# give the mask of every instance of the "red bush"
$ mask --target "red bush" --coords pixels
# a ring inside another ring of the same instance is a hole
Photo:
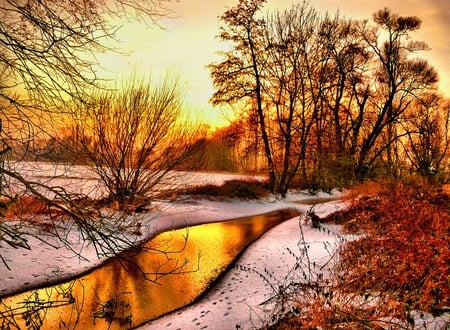
[[[450,236],[450,199],[448,195],[439,190],[424,190],[416,186],[408,186],[401,184],[389,185],[374,196],[367,196],[357,199],[347,210],[334,215],[328,219],[342,223],[347,231],[362,231],[364,236],[345,245],[342,250],[340,269],[344,275],[344,282],[349,284],[346,290],[383,294],[387,300],[394,300],[401,303],[396,304],[398,315],[405,314],[397,308],[415,309],[437,313],[445,306],[450,306],[450,250],[449,246]],[[393,304],[385,304],[391,308]]]
[[[6,218],[19,218],[24,216],[35,215],[47,214],[49,211],[49,206],[44,202],[38,198],[31,196],[21,196],[16,199],[9,202],[5,211],[4,210],[4,214]]]

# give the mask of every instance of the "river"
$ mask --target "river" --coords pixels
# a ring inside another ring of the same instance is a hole
[[[139,253],[133,250],[109,260],[87,274],[60,284],[33,290],[9,297],[1,299],[0,314],[0,328],[19,328],[52,329],[59,328],[82,329],[125,329],[135,327],[193,302],[209,288],[220,277],[247,246],[273,227],[286,220],[299,215],[297,210],[290,208],[259,215],[221,222],[210,223],[164,232],[139,247]]]

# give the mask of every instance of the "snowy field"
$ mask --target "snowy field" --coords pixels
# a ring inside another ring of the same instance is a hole
[[[9,162],[5,164],[12,171],[19,173],[25,178],[46,186],[53,187],[63,187],[68,193],[83,194],[95,198],[100,198],[105,196],[105,191],[98,180],[99,178],[94,168],[90,166],[72,165],[66,165],[62,164],[56,165],[50,163],[38,162]],[[249,175],[244,175],[221,173],[215,174],[199,172],[175,171],[177,172],[170,172],[167,180],[163,180],[160,184],[155,187],[156,190],[173,189],[185,189],[191,187],[207,184],[212,184],[219,185],[228,180],[244,179],[248,179]],[[23,192],[23,185],[17,185],[13,181],[10,188],[15,192],[19,193]],[[257,175],[249,177],[256,180],[262,180],[265,178]]]
[[[247,329],[256,328],[266,320],[268,313],[261,304],[275,294],[274,290],[290,279],[286,276],[297,262],[291,252],[297,253],[307,243],[311,262],[318,266],[325,264],[333,250],[346,238],[339,234],[339,227],[324,224],[321,229],[313,228],[310,223],[299,223],[299,216],[282,223],[269,231],[246,249],[236,262],[236,266],[228,271],[209,291],[193,304],[143,325],[140,329]],[[4,244],[0,245],[0,252],[6,263],[0,263],[0,297],[74,276],[94,267],[106,259],[98,257],[93,246],[86,243],[73,231],[68,239],[72,242],[71,250],[50,237],[30,238],[30,250],[12,248]],[[144,224],[144,236],[149,238],[162,231],[203,223],[226,220],[268,212],[293,206],[304,215],[312,205],[297,203],[302,200],[307,200],[311,204],[313,200],[331,196],[322,192],[314,196],[299,192],[289,194],[285,199],[269,198],[257,201],[216,201],[185,198],[174,202],[162,201],[153,204],[157,212],[136,214],[130,220]],[[39,172],[28,167],[23,167],[22,171],[35,178],[39,177],[43,180],[77,180],[86,175],[86,170],[78,168],[78,172],[69,172],[62,169],[48,168]],[[220,183],[236,176],[216,174],[187,175],[184,182],[189,184]],[[315,205],[314,210],[320,217],[342,208],[346,205],[341,201],[337,200]],[[442,319],[429,324],[426,329],[442,329]],[[264,281],[257,273],[268,274],[269,281]],[[333,197],[340,198],[342,193],[334,192]],[[91,177],[87,177],[86,182],[97,182]],[[58,174],[57,179],[51,179],[51,173]],[[57,250],[46,243],[56,244]],[[303,230],[304,240],[300,241],[301,234]],[[415,329],[425,329],[422,326]]]
[[[47,283],[52,283],[84,272],[100,264],[106,258],[99,258],[92,244],[87,244],[79,238],[76,232],[71,232],[67,240],[71,242],[71,249],[59,242],[57,238],[49,235],[31,236],[27,237],[30,249],[17,249],[0,242],[0,253],[5,262],[0,264],[0,273],[2,277],[0,284],[0,296],[6,296],[12,293]],[[292,194],[286,200],[244,201],[219,202],[208,200],[188,200],[173,202],[156,202],[152,204],[158,211],[147,213],[133,214],[130,223],[138,222],[143,224],[144,237],[149,238],[163,231],[180,228],[191,225],[232,219],[269,212],[275,210],[290,207],[294,207],[305,213],[309,209],[309,205],[303,205],[293,202],[311,197],[303,194]],[[341,208],[343,203],[334,202],[316,206],[317,210],[323,209],[324,213]],[[294,223],[299,221],[295,218]],[[142,239],[140,236],[135,239]],[[297,241],[299,236],[295,236]]]

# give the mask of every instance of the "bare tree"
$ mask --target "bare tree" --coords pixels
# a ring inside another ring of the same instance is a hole
[[[373,72],[376,78],[370,102],[373,107],[367,108],[365,117],[372,121],[370,129],[362,140],[357,162],[357,176],[363,177],[365,173],[365,168],[373,163],[382,153],[386,151],[391,164],[394,156],[391,151],[391,147],[395,144],[399,136],[396,131],[396,124],[407,110],[412,101],[419,98],[434,88],[438,80],[438,76],[434,68],[430,66],[428,62],[422,59],[410,59],[409,55],[418,51],[427,50],[428,46],[424,42],[410,41],[406,42],[410,34],[420,28],[421,21],[417,16],[405,17],[392,13],[389,9],[385,8],[374,13],[373,17],[376,27],[367,26],[367,21],[362,24],[360,28],[361,34],[376,59]],[[387,133],[385,141],[375,150],[376,144],[383,133]],[[379,39],[379,27],[388,35],[384,41]]]
[[[74,108],[75,124],[83,134],[81,138],[81,151],[95,166],[96,172],[109,193],[109,200],[118,203],[120,208],[150,198],[156,189],[165,189],[164,184],[173,184],[173,171],[182,165],[184,169],[191,169],[201,165],[199,157],[195,157],[201,146],[197,142],[201,136],[201,126],[197,126],[194,121],[183,120],[181,115],[182,99],[179,82],[166,76],[161,82],[152,85],[150,81],[133,77],[121,87],[111,90],[100,90],[95,96],[91,104],[77,103]]]
[[[3,162],[11,151],[18,157],[33,151],[35,141],[39,138],[49,138],[58,117],[67,113],[66,103],[75,100],[80,103],[87,103],[91,102],[90,93],[101,85],[102,79],[97,74],[99,64],[96,59],[98,52],[115,51],[108,46],[120,27],[115,25],[114,18],[138,19],[154,25],[161,18],[172,14],[168,6],[170,0],[69,0],[2,0],[0,4],[0,113],[2,124],[0,133],[2,165],[0,171],[2,197],[11,197],[4,188],[7,181],[12,180],[30,194],[34,194],[45,202],[69,215],[79,227],[86,238],[98,242],[99,236],[107,242],[101,249],[112,242],[112,237],[99,231],[97,226],[90,222],[91,215],[78,206],[73,197],[77,197],[63,189],[32,181]],[[0,221],[0,232],[13,237],[8,243],[18,246],[15,232],[4,223]],[[120,245],[117,241],[108,247]],[[17,154],[17,149],[23,150],[21,154]],[[52,200],[49,195],[57,198]]]
[[[263,88],[267,115],[272,121],[270,135],[272,151],[274,155],[276,171],[276,178],[275,191],[285,196],[293,179],[300,170],[303,181],[306,180],[306,167],[307,147],[311,140],[312,129],[320,110],[320,97],[322,82],[320,73],[323,68],[321,46],[316,41],[316,32],[320,19],[318,12],[305,3],[301,5],[294,5],[289,9],[283,12],[278,12],[268,17],[264,30],[265,51],[264,56],[268,60],[262,72],[264,76]]]
[[[3,0],[0,5],[0,61],[1,83],[0,98],[16,103],[22,100],[19,94],[14,95],[12,91],[17,91],[17,87],[23,88],[28,96],[28,100],[34,107],[43,103],[48,106],[68,97],[81,98],[97,79],[95,55],[109,49],[107,42],[112,38],[119,27],[115,26],[111,18],[126,16],[154,22],[160,17],[168,16],[170,12],[166,5],[167,0],[125,1],[121,0],[107,1],[103,0],[71,1]]]
[[[258,120],[259,131],[262,137],[269,176],[269,186],[274,191],[276,178],[274,161],[268,135],[267,120],[263,107],[261,71],[265,64],[261,52],[261,28],[265,21],[257,16],[266,0],[239,0],[238,4],[224,13],[220,18],[224,25],[219,36],[222,41],[233,43],[233,49],[227,52],[223,52],[224,61],[220,63],[213,63],[209,65],[214,84],[217,90],[211,99],[213,104],[234,104],[250,98],[249,104],[254,105]]]
[[[312,123],[310,113],[317,111],[317,98],[311,97],[313,81],[312,74],[314,63],[305,50],[313,45],[312,36],[314,32],[314,26],[318,17],[317,13],[306,4],[296,6],[283,13],[276,13],[271,17],[264,19],[256,16],[265,1],[240,1],[237,6],[227,11],[221,18],[226,25],[219,37],[224,41],[235,44],[232,50],[223,53],[224,61],[218,64],[210,64],[211,73],[217,91],[212,98],[213,104],[234,104],[240,102],[242,108],[249,109],[243,116],[256,118],[266,160],[269,177],[268,187],[275,193],[285,194],[300,165],[304,170],[307,140]],[[309,94],[304,93],[307,88]]]
[[[256,16],[265,1],[240,0],[237,6],[227,11],[221,18],[225,24],[220,35],[221,40],[234,44],[230,51],[221,53],[224,58],[223,62],[210,64],[211,74],[217,90],[211,99],[214,104],[238,105],[241,117],[249,118],[257,113],[259,135],[263,142],[269,176],[269,185],[273,193],[285,194],[295,176],[300,177],[303,182],[319,185],[327,180],[325,172],[343,171],[342,180],[363,179],[374,162],[385,161],[390,169],[390,175],[398,174],[402,154],[400,140],[407,135],[402,126],[413,113],[412,103],[425,101],[427,95],[435,90],[438,79],[436,71],[426,60],[410,57],[415,53],[429,49],[425,43],[410,40],[410,35],[420,27],[421,22],[418,17],[402,17],[386,8],[378,11],[373,16],[373,22],[341,19],[338,15],[321,17],[309,4],[295,5],[289,10],[282,12],[276,11],[265,19]]]
[[[416,109],[413,114],[406,124],[407,139],[405,143],[405,153],[412,165],[419,175],[432,179],[439,173],[445,171],[446,166],[445,162],[448,157],[448,151],[450,147],[450,102],[443,102],[436,94],[432,94],[420,101],[416,103],[412,106]]]
[[[42,126],[39,121],[45,120],[50,121],[52,115],[64,111],[63,102],[73,98],[83,101],[88,100],[89,93],[101,78],[97,76],[98,66],[96,59],[98,53],[112,50],[107,44],[115,37],[115,33],[120,27],[114,25],[113,19],[125,16],[155,22],[159,18],[170,14],[166,0],[124,1],[120,0],[108,1],[81,0],[69,1],[5,0],[0,3],[0,100],[1,112],[5,120],[9,120],[8,130],[2,132],[12,138],[26,138],[25,130],[30,135],[28,140],[32,139]],[[18,130],[23,131],[18,136]],[[51,114],[46,116],[42,112]]]
[[[371,55],[361,36],[359,36],[356,21],[343,19],[337,14],[333,17],[326,15],[321,22],[318,32],[318,43],[324,45],[323,52],[323,58],[327,59],[326,63],[325,80],[322,97],[325,107],[320,115],[327,120],[330,128],[328,139],[328,156],[335,156],[334,162],[338,163],[343,175],[353,176],[354,162],[353,158],[357,150],[358,146],[366,102],[369,94],[367,93],[371,78],[367,76]]]

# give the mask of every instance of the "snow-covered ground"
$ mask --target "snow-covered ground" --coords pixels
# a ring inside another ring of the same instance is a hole
[[[299,218],[297,217],[285,222],[271,230],[253,244],[237,261],[237,265],[247,267],[250,271],[242,271],[238,269],[232,269],[200,300],[191,306],[160,318],[141,327],[145,329],[199,329],[203,328],[216,329],[234,329],[237,324],[244,329],[259,324],[264,316],[259,304],[274,293],[269,284],[261,280],[257,273],[264,271],[274,276],[274,287],[278,286],[276,280],[282,280],[295,263],[295,258],[288,253],[288,248],[292,251],[298,251],[299,231]],[[0,252],[5,263],[0,263],[0,296],[5,296],[45,284],[59,281],[84,272],[102,262],[106,258],[98,258],[94,247],[79,239],[73,232],[68,239],[71,243],[71,250],[51,236],[37,238],[29,236],[30,250],[16,249],[4,244],[0,245]],[[284,199],[270,198],[258,201],[220,201],[191,199],[181,197],[175,202],[162,201],[151,204],[158,212],[134,214],[133,221],[149,225],[144,236],[151,237],[162,231],[196,224],[227,220],[264,213],[283,208],[294,207],[304,214],[312,207],[307,204],[301,204],[297,201],[329,197],[325,192],[314,196],[303,193],[291,193]],[[327,233],[313,228],[308,224],[303,227],[306,240],[311,246],[311,256],[318,264],[328,258],[328,254],[324,247],[323,242],[333,243],[337,237],[333,233],[334,227]],[[343,207],[343,202],[334,201],[315,206],[315,211],[322,215],[332,212]],[[218,184],[231,177],[216,174],[211,181]],[[339,198],[341,193],[336,192],[334,197]],[[207,181],[204,173],[203,180]],[[57,250],[51,245],[58,246]]]
[[[299,241],[301,236],[298,216],[282,223],[269,231],[247,248],[237,261],[235,267],[227,272],[200,300],[193,304],[148,323],[139,329],[162,329],[247,329],[256,328],[266,321],[270,314],[270,310],[266,310],[269,305],[260,304],[272,297],[281,286],[288,284],[288,274],[293,270],[296,260],[291,252],[300,256],[300,249],[304,247],[301,243],[308,244],[310,261],[316,265],[318,272],[320,267],[327,262],[330,257],[329,252],[339,244],[339,236],[335,233],[336,228],[330,227],[326,231],[315,229],[309,224],[303,224],[302,229],[305,239],[304,243]],[[330,202],[316,206],[317,210],[323,215],[342,207],[343,203],[335,202]],[[294,205],[300,210],[305,212],[309,209],[308,205],[293,204],[288,201],[277,201],[269,206],[263,205],[268,208],[274,208]],[[296,194],[288,197],[296,199],[305,198],[305,196]],[[251,213],[251,208],[256,211],[261,209],[255,204],[247,210]]]
[[[8,245],[0,239],[0,272],[1,276],[0,287],[0,297],[48,283],[71,277],[94,267],[106,259],[99,258],[94,246],[81,239],[75,228],[64,233],[64,238],[71,244],[62,244],[57,237],[47,235],[27,236],[29,249],[17,249]],[[143,235],[134,239],[139,240],[151,237],[162,231],[203,223],[226,220],[273,211],[277,209],[295,206],[305,212],[308,206],[294,203],[295,201],[312,197],[305,194],[294,194],[283,200],[278,200],[274,198],[261,201],[234,201],[222,202],[207,200],[179,200],[175,202],[160,201],[152,203],[154,211],[150,213],[135,213],[129,218],[130,223],[141,223]],[[98,183],[92,168],[83,166],[75,166],[69,167],[62,165],[57,166],[45,163],[32,163],[23,162],[8,164],[12,169],[28,179],[52,186],[58,185],[80,192],[93,194]],[[180,172],[178,177],[185,187],[209,183],[219,185],[227,180],[243,178],[241,175],[197,173]],[[9,225],[21,227],[20,223]],[[327,194],[320,194],[315,197],[327,196]]]
[[[209,291],[193,304],[143,325],[140,329],[247,329],[260,326],[267,316],[263,302],[273,296],[276,290],[288,280],[286,276],[296,263],[295,255],[308,244],[310,261],[318,267],[324,264],[330,257],[330,250],[339,245],[342,238],[338,233],[338,227],[324,225],[320,230],[307,223],[299,224],[299,216],[282,223],[269,231],[248,247],[236,262],[236,266],[228,271]],[[94,247],[79,239],[75,232],[68,239],[71,243],[71,250],[51,237],[29,238],[30,250],[15,249],[0,242],[0,253],[5,263],[0,262],[0,297],[79,274],[101,263],[106,258],[98,258]],[[297,203],[303,199],[311,203],[316,199],[331,197],[323,192],[313,196],[303,193],[291,193],[284,199],[269,198],[259,201],[223,201],[180,199],[174,202],[161,201],[152,204],[158,212],[134,214],[133,221],[144,224],[144,237],[150,237],[162,231],[196,224],[233,219],[272,211],[289,207],[293,207],[305,214],[312,205]],[[322,216],[340,209],[345,205],[342,201],[337,200],[314,205],[314,210],[318,215]],[[212,182],[218,184],[235,176],[201,174],[196,179],[198,183]],[[59,178],[76,177],[81,174],[76,174],[64,172]],[[441,329],[440,324],[435,322],[426,329]],[[339,198],[343,193],[335,192],[332,196]],[[300,241],[301,229],[305,240]],[[31,170],[29,174],[36,177],[36,173]],[[53,243],[57,249],[47,243]]]
[[[60,243],[57,237],[44,234],[39,236],[27,236],[29,249],[14,248],[0,241],[0,254],[5,262],[0,262],[0,297],[47,283],[56,282],[95,267],[106,259],[98,257],[94,246],[80,239],[76,233],[70,233],[66,239],[71,242],[69,250],[68,245]],[[144,236],[148,238],[166,230],[174,229],[197,224],[234,219],[246,216],[259,214],[287,207],[295,207],[305,213],[310,206],[294,203],[294,201],[309,198],[306,194],[294,194],[283,200],[249,201],[234,201],[222,202],[207,200],[192,200],[172,202],[158,202],[152,204],[158,211],[150,213],[134,214],[132,221],[147,225],[141,227],[141,232],[145,228]],[[317,210],[324,209],[329,212],[340,207],[343,203],[333,202],[316,207]]]

